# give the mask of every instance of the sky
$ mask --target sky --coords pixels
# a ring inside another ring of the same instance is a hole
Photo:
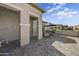
[[[42,19],[45,21],[55,24],[59,24],[72,26],[79,25],[79,3],[38,3],[37,6],[38,6],[46,12],[42,14]]]

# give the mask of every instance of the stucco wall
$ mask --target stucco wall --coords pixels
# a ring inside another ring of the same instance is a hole
[[[0,39],[7,39],[8,41],[12,41],[18,39],[20,39],[19,35],[20,33],[19,34],[20,27],[19,29],[20,18],[20,14],[19,13],[12,10],[7,9],[2,7],[0,7]]]
[[[40,15],[38,19],[38,38],[39,40],[42,39],[43,35],[42,28],[42,15]]]
[[[1,5],[8,8],[15,10],[20,12],[20,22],[21,20],[20,25],[20,27],[21,31],[20,29],[21,35],[21,39],[20,43],[21,41],[21,46],[28,44],[30,39],[30,25],[29,22],[30,24],[29,20],[30,22],[29,18],[30,20],[29,16],[32,15],[36,17],[38,17],[38,39],[42,39],[42,20],[41,15],[42,13],[36,9],[32,7],[27,4],[21,3],[3,3],[5,4],[0,4]]]

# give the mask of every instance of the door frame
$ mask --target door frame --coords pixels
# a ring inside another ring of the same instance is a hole
[[[32,25],[33,23],[33,21],[36,20],[37,24],[37,41],[38,39],[38,32],[39,34],[38,30],[39,32],[38,28],[38,24],[39,26],[38,21],[38,17],[37,17],[33,15],[29,15],[29,19],[30,29],[30,41],[31,39],[31,24],[30,24],[32,20]],[[37,18],[33,20],[31,19],[30,18],[30,17]],[[32,38],[33,36],[33,26],[32,27]]]

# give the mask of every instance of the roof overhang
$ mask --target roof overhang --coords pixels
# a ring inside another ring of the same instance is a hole
[[[34,3],[27,3],[38,10],[43,13],[46,12],[44,10],[40,8]]]

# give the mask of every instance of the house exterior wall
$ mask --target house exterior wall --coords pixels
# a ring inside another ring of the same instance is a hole
[[[38,30],[37,32],[38,28],[38,21],[37,23],[38,19],[35,20],[33,20],[33,36],[37,36],[38,34],[37,35]]]
[[[2,7],[0,7],[0,39],[11,41],[20,39],[19,36],[20,33],[19,32],[20,27],[19,29],[20,16],[19,13],[12,10],[7,9]]]
[[[73,29],[73,31],[75,31],[79,32],[79,26],[74,26]]]
[[[36,9],[31,6],[27,4],[21,3],[6,3],[4,4],[0,4],[2,6],[15,10],[19,12],[20,12],[20,34],[21,38],[20,43],[21,41],[21,46],[23,46],[27,44],[29,44],[30,36],[30,25],[29,22],[30,24],[29,20],[30,22],[29,18],[30,20],[29,16],[32,15],[36,17],[38,17],[38,39],[42,39],[42,20],[41,15],[42,13]]]
[[[42,18],[41,13],[38,19],[38,38],[39,40],[42,39],[43,35],[42,30]]]

